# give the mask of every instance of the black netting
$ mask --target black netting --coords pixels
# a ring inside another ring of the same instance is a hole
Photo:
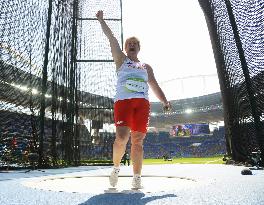
[[[264,129],[263,120],[263,103],[264,97],[263,93],[264,51],[264,28],[263,24],[264,16],[264,0],[257,0],[253,1],[249,0],[242,1],[238,0],[218,0],[206,1],[200,0],[200,4],[204,11],[210,32],[216,60],[219,78],[224,105],[225,113],[225,123],[229,152],[236,161],[248,161],[252,152],[261,151],[263,156]]]
[[[91,136],[92,129],[87,129],[92,122],[105,123],[112,123],[113,119],[112,115],[115,75],[115,70],[107,40],[101,30],[100,25],[94,17],[98,9],[105,9],[107,20],[121,43],[121,6],[120,1],[105,1],[51,0],[47,1],[33,0],[25,1],[12,0],[0,2],[0,9],[0,108],[1,156],[9,156],[9,162],[16,161],[25,155],[32,160],[37,160],[40,165],[51,164],[56,164],[60,159],[70,164],[78,163],[82,154],[90,157],[94,154],[95,146],[87,152],[87,147],[91,148],[92,145],[100,142],[98,130],[101,126],[94,127],[96,139]],[[107,134],[102,140],[109,140],[113,138],[113,134]],[[107,146],[105,152],[112,153]],[[13,148],[11,143],[16,144]]]
[[[120,0],[111,1],[55,0],[44,1],[36,0],[22,1],[14,0],[0,2],[0,107],[1,157],[10,162],[15,161],[21,161],[21,157],[26,156],[33,162],[37,161],[41,165],[56,163],[63,161],[70,164],[77,163],[84,156],[91,158],[96,155],[106,159],[110,157],[113,132],[98,133],[102,126],[113,122],[113,100],[116,79],[115,70],[107,38],[103,34],[101,28],[95,17],[96,12],[101,9],[105,11],[105,18],[121,45],[123,44],[122,37],[122,25],[121,4]],[[264,139],[263,111],[264,107],[263,87],[264,47],[263,43],[264,35],[263,19],[264,21],[264,0],[231,0],[199,0],[207,21],[214,50],[222,96],[225,115],[226,140],[229,154],[237,161],[247,161],[252,152],[260,150],[264,159],[263,143]]]

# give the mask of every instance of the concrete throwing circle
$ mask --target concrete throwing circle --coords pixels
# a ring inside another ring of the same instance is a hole
[[[168,191],[174,191],[181,190],[185,188],[192,187],[198,184],[196,180],[190,178],[171,176],[144,176],[143,174],[142,179],[143,189],[138,190],[132,189],[131,183],[132,181],[132,176],[119,176],[118,185],[114,188],[109,185],[109,176],[76,176],[54,177],[44,177],[38,178],[31,180],[22,182],[23,185],[32,188],[49,191],[63,192],[78,193],[90,193],[94,194],[105,193],[134,193],[139,191],[141,192],[150,193]]]

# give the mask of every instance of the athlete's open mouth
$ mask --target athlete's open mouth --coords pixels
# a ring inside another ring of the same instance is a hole
[[[135,51],[135,48],[129,48],[129,51]]]

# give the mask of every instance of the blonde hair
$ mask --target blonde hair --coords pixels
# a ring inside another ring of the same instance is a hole
[[[125,42],[125,49],[127,47],[128,41],[133,40],[135,40],[137,43],[139,47],[140,50],[140,42],[138,38],[134,36],[131,37],[127,38]]]

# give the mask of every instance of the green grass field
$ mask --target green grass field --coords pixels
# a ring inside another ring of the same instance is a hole
[[[201,158],[197,157],[187,158],[173,158],[172,161],[166,161],[163,159],[144,159],[143,162],[144,165],[166,164],[222,164],[226,163],[223,160],[223,156],[212,156],[214,157],[209,157]],[[95,166],[102,165],[107,165],[112,166],[113,164],[112,160],[107,160],[89,159],[83,159],[81,162],[82,165],[97,165]]]
[[[173,158],[172,161],[166,161],[163,159],[144,159],[143,164],[147,165],[160,164],[222,164],[226,163],[223,160],[223,156],[216,156],[214,157],[198,158]]]

